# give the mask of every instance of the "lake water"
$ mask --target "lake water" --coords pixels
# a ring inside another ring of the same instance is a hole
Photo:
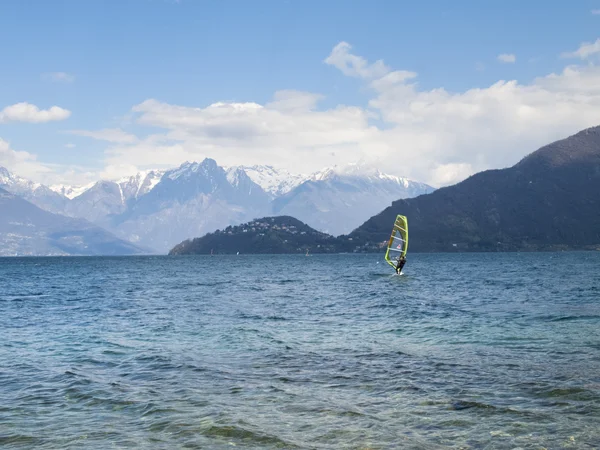
[[[0,448],[69,448],[278,448],[433,449],[437,448],[510,449],[600,448],[600,252],[591,253],[409,254],[404,276],[394,276],[380,255],[320,255],[87,258],[0,258]]]

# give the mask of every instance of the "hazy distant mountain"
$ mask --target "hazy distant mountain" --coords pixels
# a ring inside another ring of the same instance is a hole
[[[66,214],[73,217],[81,217],[103,226],[111,226],[110,217],[125,213],[139,199],[151,191],[160,181],[164,172],[158,171],[141,172],[133,176],[117,181],[99,181],[70,200],[65,209]]]
[[[119,186],[123,193],[124,199],[129,200],[138,198],[150,191],[160,180],[165,171],[143,171],[131,176],[123,178],[117,181],[107,181],[110,183],[114,182]],[[50,189],[70,199],[76,198],[95,186],[99,182],[95,182],[80,186],[75,186],[60,184],[50,186]]]
[[[64,211],[65,206],[68,202],[67,198],[60,194],[55,192],[46,186],[39,183],[35,183],[10,172],[5,168],[0,166],[0,188],[27,200],[43,209],[53,212],[59,213]]]
[[[119,214],[125,211],[127,207],[124,195],[120,185],[112,181],[99,181],[79,195],[73,198],[67,205],[65,209],[65,213],[70,216],[84,218],[92,222],[105,225],[107,216]]]
[[[286,194],[273,201],[273,215],[287,215],[295,217],[314,228],[333,235],[348,233],[364,222],[365,218],[380,211],[393,201],[403,198],[413,197],[434,191],[431,186],[395,176],[385,174],[375,169],[362,167],[358,165],[351,165],[341,168],[329,168],[315,174]]]
[[[408,216],[410,235],[409,251],[531,250],[581,248],[600,248],[600,127],[594,127],[543,147],[523,159],[511,168],[480,172],[453,186],[440,189],[431,194],[411,199],[397,201],[380,213],[371,218],[351,234],[352,241],[344,240],[349,244],[345,250],[360,248],[375,248],[387,240],[396,215],[401,214]]]
[[[30,255],[34,256],[51,255],[120,255],[149,253],[145,249],[122,240],[85,220],[70,218],[48,212],[23,199],[0,188],[0,256]]]

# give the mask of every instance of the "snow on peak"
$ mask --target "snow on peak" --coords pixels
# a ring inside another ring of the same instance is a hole
[[[254,165],[252,166],[234,166],[228,170],[236,169],[243,170],[249,178],[266,192],[275,197],[282,195],[290,191],[297,186],[309,178],[303,174],[293,174],[284,169],[277,169],[269,165]]]
[[[148,171],[141,171],[132,176],[123,178],[117,182],[117,183],[123,192],[125,199],[134,198],[136,199],[151,191],[160,181],[165,172],[164,170],[152,170]]]
[[[320,171],[314,173],[310,176],[310,180],[315,181],[322,181],[327,180],[331,178],[337,174],[336,170],[337,166],[332,166],[334,167],[329,167],[325,168]]]
[[[201,163],[195,162],[191,162],[187,161],[175,169],[169,170],[166,174],[170,179],[174,180],[182,176],[188,177],[196,173],[201,172],[207,175],[216,170],[218,166],[215,160],[210,158],[205,158]]]
[[[235,187],[239,186],[241,179],[245,173],[244,172],[241,168],[237,167],[234,167],[227,169],[226,174],[227,179],[230,184]]]
[[[31,181],[17,175],[11,172],[5,168],[0,166],[0,184],[8,188],[9,190],[28,191],[34,192],[34,191],[42,186],[42,184]]]
[[[182,176],[189,176],[189,174],[197,172],[199,164],[195,162],[192,163],[187,161],[185,163],[181,164],[178,168],[170,170],[167,173],[168,178],[174,180]]]
[[[413,182],[406,178],[388,174],[382,172],[376,167],[360,163],[350,163],[344,166],[334,166],[325,168],[320,171],[314,173],[310,176],[310,180],[315,181],[323,181],[332,179],[336,177],[343,177],[362,178],[368,180],[375,181],[392,182],[407,188]]]
[[[61,184],[54,185],[48,186],[51,190],[60,194],[72,200],[85,192],[96,184],[96,182],[94,182],[81,186],[72,186]]]
[[[150,170],[148,171],[141,171],[133,175],[114,180],[102,180],[96,181],[83,185],[75,186],[63,184],[58,184],[49,186],[50,189],[72,200],[81,195],[99,183],[113,183],[117,185],[121,193],[123,203],[130,198],[138,198],[152,190],[161,179],[165,171],[159,170]]]

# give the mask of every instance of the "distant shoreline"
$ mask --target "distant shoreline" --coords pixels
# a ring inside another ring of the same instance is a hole
[[[12,256],[6,255],[0,255],[0,260],[17,259],[28,258],[26,259],[43,258],[127,258],[164,257],[195,257],[238,256],[306,256],[304,252],[297,252],[293,253],[240,253],[239,255],[232,253],[214,253],[213,255],[205,253],[191,254],[178,254],[170,255],[166,253],[156,254],[122,255],[16,255]],[[523,253],[527,254],[540,253],[593,253],[600,252],[600,248],[587,249],[585,248],[575,248],[571,249],[564,249],[558,250],[554,249],[518,250],[492,251],[475,250],[471,251],[419,251],[409,252],[408,259],[411,255],[452,254],[506,254]],[[380,252],[339,252],[317,253],[311,253],[310,256],[328,256],[351,255],[385,255],[384,251]]]

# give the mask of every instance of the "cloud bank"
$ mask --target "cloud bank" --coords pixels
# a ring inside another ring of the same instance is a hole
[[[600,67],[594,64],[593,56],[600,50],[600,39],[594,43],[584,43],[569,56],[585,62],[564,67],[561,71],[544,75],[527,82],[512,80],[499,80],[487,86],[453,92],[441,87],[426,89],[419,86],[419,74],[407,68],[394,69],[381,60],[371,61],[355,52],[349,43],[340,41],[323,61],[342,76],[355,78],[369,97],[364,106],[342,105],[323,108],[324,94],[290,89],[275,92],[271,100],[262,104],[251,102],[218,102],[197,107],[183,106],[151,98],[132,106],[133,127],[152,131],[149,135],[135,134],[121,129],[75,130],[70,133],[108,142],[102,167],[97,170],[103,177],[116,178],[130,174],[137,170],[173,167],[183,162],[212,157],[223,165],[252,164],[269,164],[297,172],[309,173],[325,166],[340,165],[360,160],[395,175],[405,176],[440,187],[457,182],[478,171],[510,166],[541,146],[591,126],[600,125]],[[3,109],[0,121],[49,116],[68,118],[69,112],[56,107],[43,112],[31,105]],[[514,55],[506,55],[506,62],[515,62]]]
[[[393,173],[441,186],[457,182],[478,171],[509,166],[538,147],[587,127],[600,124],[600,68],[594,65],[568,66],[562,71],[537,78],[528,84],[513,80],[500,80],[486,88],[475,88],[460,92],[450,92],[443,88],[419,89],[418,74],[409,70],[393,70],[382,61],[370,62],[364,57],[354,54],[349,43],[340,42],[323,62],[341,71],[342,75],[362,79],[371,97],[366,107],[341,105],[327,109],[318,108],[323,95],[290,90],[276,92],[272,101],[265,104],[221,102],[198,108],[171,104],[150,98],[132,108],[137,124],[165,130],[130,143],[123,140],[106,151],[106,165],[116,176],[133,167],[170,167],[180,162],[211,157],[225,165],[266,163],[308,173],[324,166],[362,160]]]

